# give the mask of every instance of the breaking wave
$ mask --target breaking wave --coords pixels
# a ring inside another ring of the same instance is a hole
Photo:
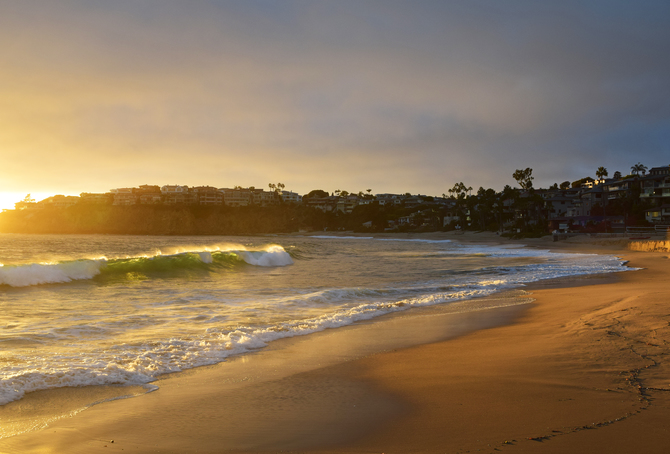
[[[188,270],[211,270],[248,265],[268,267],[286,266],[293,264],[293,259],[280,245],[270,245],[258,250],[247,250],[240,246],[234,248],[218,247],[211,247],[204,250],[179,250],[174,253],[164,254],[159,251],[154,255],[118,258],[105,258],[85,259],[52,263],[38,263],[19,265],[0,266],[0,286],[24,287],[43,284],[61,283],[98,278],[113,277],[157,275]]]
[[[219,363],[230,357],[262,348],[272,341],[284,338],[304,335],[342,326],[415,307],[420,307],[490,295],[498,290],[495,283],[485,282],[479,285],[470,285],[442,293],[426,294],[394,301],[380,301],[364,303],[320,316],[257,327],[241,326],[231,329],[213,327],[206,329],[204,334],[193,338],[174,338],[161,341],[131,345],[126,344],[113,347],[104,351],[78,352],[70,356],[61,355],[58,363],[45,370],[18,368],[5,374],[0,385],[0,406],[22,398],[25,393],[57,387],[99,385],[145,385],[155,380],[161,375],[201,366]],[[517,301],[510,304],[521,304]]]

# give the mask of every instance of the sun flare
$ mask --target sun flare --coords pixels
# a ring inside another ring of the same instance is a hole
[[[23,200],[28,194],[21,192],[0,192],[0,210],[9,209],[15,209],[15,203]],[[30,197],[36,201],[40,201],[48,197],[55,195],[55,193],[49,192],[41,192],[39,193],[30,193]]]

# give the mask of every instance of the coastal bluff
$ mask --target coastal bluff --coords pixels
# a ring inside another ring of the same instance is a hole
[[[180,206],[148,205],[122,206],[104,205],[77,205],[65,208],[47,208],[40,210],[6,211],[0,214],[0,233],[73,234],[123,234],[146,235],[219,235],[285,233],[297,231],[303,228],[322,228],[328,223],[325,214],[299,206],[287,205],[272,207]]]

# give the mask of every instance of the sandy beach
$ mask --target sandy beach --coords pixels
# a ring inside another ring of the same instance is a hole
[[[566,452],[665,453],[670,442],[670,295],[670,253],[630,251],[625,240],[570,239],[556,243],[545,239],[514,242],[540,248],[618,255],[639,271],[539,282],[523,289],[531,294],[508,296],[527,300],[523,304],[475,313],[453,313],[434,307],[303,337],[279,340],[260,352],[216,365],[169,376],[157,382],[159,390],[140,397],[107,402],[55,422],[44,429],[0,440],[0,453],[95,453],[99,452],[174,453],[267,452],[374,453],[457,453],[461,452],[560,453]],[[35,393],[18,402],[28,407],[55,398],[54,393]],[[457,240],[511,243],[494,235],[458,235]]]

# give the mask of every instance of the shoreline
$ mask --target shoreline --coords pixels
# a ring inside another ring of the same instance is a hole
[[[513,324],[475,333],[444,343],[408,349],[368,363],[364,375],[382,384],[389,393],[398,392],[412,399],[422,411],[421,417],[409,417],[352,447],[338,452],[358,452],[375,445],[384,446],[384,452],[437,452],[498,451],[538,453],[565,452],[665,452],[669,440],[670,365],[663,361],[670,341],[670,320],[665,307],[667,291],[657,281],[668,274],[667,254],[627,255],[633,266],[639,265],[646,269],[629,273],[616,273],[620,279],[579,287],[571,285],[533,285],[530,289],[535,302],[522,318]],[[438,358],[446,364],[468,365],[477,369],[453,372],[440,367],[422,366],[427,358]],[[397,385],[399,380],[419,377],[430,391]],[[460,409],[457,415],[435,411],[440,406]],[[447,437],[436,436],[440,427],[454,430]],[[409,370],[423,368],[419,373],[400,371],[397,363]],[[397,373],[393,381],[385,378]],[[505,345],[513,338],[515,345]]]
[[[319,350],[312,345],[320,338],[324,351],[334,344],[332,337],[347,337],[356,329],[360,334],[359,344],[370,338],[372,330],[384,330],[382,325],[413,318],[407,329],[409,337],[426,330],[417,316],[398,314],[392,318],[354,325],[315,335],[281,341],[247,358],[180,373],[161,380],[161,391],[133,399],[106,403],[92,407],[79,416],[62,420],[45,430],[0,440],[0,452],[61,452],[65,446],[68,452],[107,452],[112,449],[140,452],[219,452],[272,451],[285,448],[302,452],[390,452],[431,452],[438,449],[465,449],[459,446],[493,449],[495,444],[477,445],[457,444],[452,436],[449,443],[420,428],[425,426],[437,431],[442,426],[456,427],[460,422],[445,414],[433,415],[430,409],[436,402],[428,404],[422,400],[422,390],[439,379],[430,374],[450,375],[454,383],[443,380],[438,387],[444,408],[455,405],[454,398],[463,394],[462,387],[474,387],[472,399],[476,400],[477,420],[482,418],[481,411],[487,404],[477,401],[486,395],[497,409],[509,391],[515,389],[513,381],[500,383],[488,369],[475,378],[489,385],[478,387],[471,383],[462,381],[468,366],[482,367],[481,358],[487,348],[503,352],[495,355],[497,371],[506,369],[499,358],[506,357],[519,366],[529,367],[519,355],[519,345],[507,345],[506,341],[517,338],[529,326],[540,326],[556,316],[545,309],[538,309],[544,299],[555,305],[557,299],[577,291],[602,297],[608,288],[625,286],[637,281],[625,275],[641,273],[632,271],[589,277],[562,278],[563,282],[543,281],[526,286],[536,301],[521,311],[517,308],[504,316],[494,316],[487,326],[477,326],[472,332],[441,333],[420,341],[418,345],[407,345],[407,341],[381,348],[392,351],[360,353],[359,345],[359,359],[347,358],[328,364],[312,364],[318,355],[310,358],[305,352],[317,354]],[[459,235],[455,238],[438,238],[479,243],[520,244],[564,252],[607,252],[611,255],[630,255],[643,262],[663,260],[658,253],[631,253],[622,248],[601,245],[559,244],[544,241],[512,240]],[[246,406],[240,386],[246,390],[246,401],[261,404],[293,403],[286,411],[292,416],[283,424],[273,423],[278,415],[271,412],[260,414],[242,408],[235,414],[200,408],[214,401],[228,405],[233,395],[240,408]],[[270,357],[270,366],[261,366],[250,377],[263,385],[262,390],[257,386],[243,384],[244,377],[239,381],[221,374],[221,364],[228,368],[235,363],[249,370],[248,365],[261,362],[256,357]],[[248,420],[257,427],[235,428],[242,433],[234,439],[223,437],[218,426],[234,417],[242,421],[244,412]],[[186,443],[171,437],[177,427],[190,426],[183,419],[196,419],[206,427],[191,426],[196,431]],[[281,358],[285,361],[292,361],[299,357],[310,366],[306,369],[290,368],[282,373],[268,373],[268,367],[278,367]],[[608,411],[616,415],[618,407],[602,397],[600,392],[582,389],[577,400],[605,402],[613,407]],[[426,364],[435,364],[435,359],[450,355],[452,363],[461,366],[459,375],[436,364],[435,369],[426,368]],[[518,436],[504,439],[515,445],[503,444],[505,449],[521,449],[523,444]],[[564,417],[569,420],[569,414],[600,416],[581,407],[571,409]],[[321,402],[320,407],[331,408],[326,419],[313,406],[313,402]],[[496,439],[497,429],[490,427],[479,438]],[[565,378],[552,386],[561,388],[578,386]],[[359,402],[358,410],[342,407],[347,403]],[[303,349],[299,352],[284,348],[288,343]],[[469,432],[462,427],[456,432],[462,438]],[[164,398],[170,401],[167,406],[155,407]],[[559,302],[565,316],[567,302]],[[519,373],[525,380],[534,373]],[[553,339],[561,335],[549,329]],[[179,408],[180,412],[170,415],[169,410]],[[545,371],[544,381],[558,380],[547,376]],[[291,433],[291,442],[281,442]],[[493,347],[481,339],[495,341]],[[545,346],[556,348],[556,341]],[[220,442],[228,439],[227,449]],[[424,375],[412,376],[418,371],[423,371]],[[408,434],[407,425],[415,428]],[[554,442],[554,431],[548,435]],[[222,391],[221,380],[227,382]],[[313,390],[305,397],[305,389]],[[574,317],[574,308],[567,312]],[[154,402],[150,404],[145,400],[150,397]],[[138,435],[129,437],[129,430]],[[155,409],[151,413],[144,407]],[[437,328],[441,323],[431,323]],[[536,388],[545,389],[535,383]]]

